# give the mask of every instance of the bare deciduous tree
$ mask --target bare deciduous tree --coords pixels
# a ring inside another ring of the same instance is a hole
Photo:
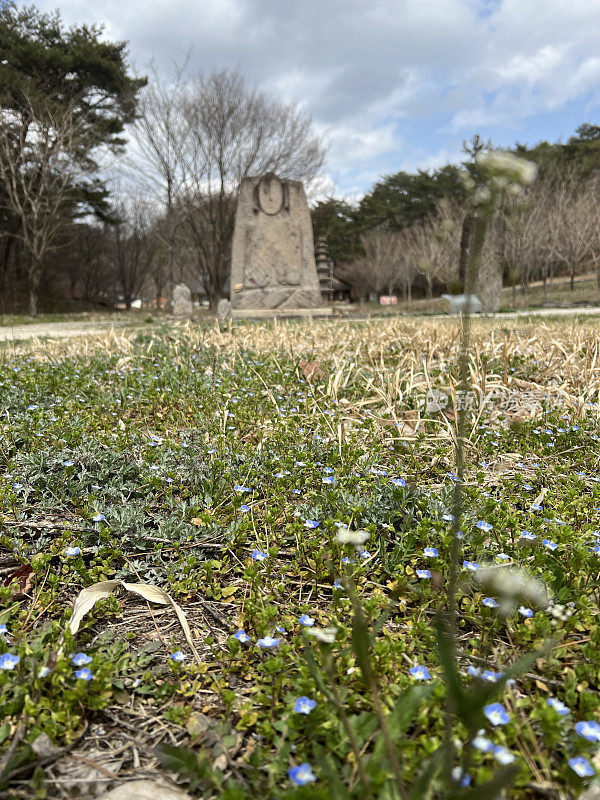
[[[120,221],[110,228],[112,248],[117,280],[126,308],[130,309],[133,301],[140,293],[146,279],[150,273],[151,267],[155,254],[155,248],[152,239],[152,226],[146,206],[136,198],[128,198],[119,200],[115,207],[115,214]]]
[[[447,282],[453,275],[458,274],[464,217],[466,212],[462,206],[455,202],[444,200],[438,204],[435,212],[411,227],[408,233],[408,251],[417,271],[425,277],[427,288],[427,297],[432,299],[434,281]]]
[[[72,189],[76,179],[85,169],[79,151],[86,138],[82,123],[78,123],[71,108],[58,109],[56,104],[37,100],[27,102],[28,114],[15,115],[11,110],[0,109],[0,179],[7,209],[18,218],[20,226],[18,235],[22,241],[27,260],[26,268],[29,315],[36,316],[38,303],[38,291],[46,255],[55,245],[64,220],[75,201]]]
[[[182,158],[185,148],[186,122],[184,118],[184,85],[188,59],[181,65],[175,65],[172,79],[164,80],[158,75],[155,65],[151,65],[151,79],[144,91],[138,109],[138,118],[132,130],[136,146],[129,162],[134,169],[134,177],[153,200],[161,205],[163,217],[157,233],[163,244],[165,257],[155,273],[157,280],[157,303],[159,307],[163,287],[167,284],[173,284],[183,279],[176,269],[178,229],[182,221],[178,211],[177,201],[180,196],[183,178],[182,167]]]
[[[573,171],[560,180],[554,182],[550,204],[549,202],[546,248],[550,257],[555,259],[569,270],[571,290],[573,290],[575,275],[590,256],[592,237],[592,220],[589,214],[589,203],[585,187],[581,187],[578,175]]]

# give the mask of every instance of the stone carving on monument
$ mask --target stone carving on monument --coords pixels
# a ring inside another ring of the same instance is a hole
[[[289,311],[296,309],[319,311],[323,309],[314,253],[312,223],[302,182],[280,179],[272,172],[260,177],[248,177],[242,181],[238,201],[232,249],[231,284],[231,303],[233,311],[258,310]]]

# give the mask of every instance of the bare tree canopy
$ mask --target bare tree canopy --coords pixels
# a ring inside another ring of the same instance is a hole
[[[84,126],[69,106],[62,107],[38,98],[28,98],[26,107],[29,113],[25,116],[0,107],[0,180],[3,190],[0,206],[19,220],[19,230],[16,235],[22,242],[26,256],[26,272],[29,314],[34,317],[37,312],[38,291],[44,260],[48,252],[55,246],[60,229],[69,216],[76,201],[74,190],[75,180],[86,171],[79,153],[87,136]]]
[[[167,221],[165,228],[166,243],[173,261],[177,227],[184,226],[196,256],[196,271],[208,294],[212,308],[218,303],[230,266],[230,252],[234,226],[237,191],[244,177],[273,171],[281,177],[309,182],[317,176],[324,162],[325,150],[321,137],[315,133],[310,116],[294,104],[281,101],[247,85],[238,70],[221,69],[189,81],[184,78],[185,65],[176,69],[173,82],[169,85],[162,84],[156,77],[141,103],[141,117],[136,126],[135,135],[142,162],[140,167],[162,200]]]

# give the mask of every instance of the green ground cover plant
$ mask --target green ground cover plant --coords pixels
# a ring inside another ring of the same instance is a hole
[[[456,679],[469,701],[485,692],[480,714],[457,716],[452,730],[454,793],[462,797],[500,776],[514,781],[510,797],[527,798],[551,792],[574,797],[595,773],[598,742],[598,581],[600,482],[598,475],[598,328],[594,325],[474,322],[470,394],[457,396],[458,322],[380,322],[157,327],[78,343],[2,349],[0,467],[1,543],[0,734],[3,792],[15,797],[64,797],[66,773],[84,798],[111,780],[61,772],[76,757],[96,763],[98,735],[105,742],[104,759],[127,737],[138,744],[119,765],[120,775],[175,773],[192,793],[252,797],[395,797],[394,765],[381,734],[380,717],[387,718],[408,796],[443,796],[432,776],[445,770],[438,754],[423,779],[423,766],[445,741],[448,685]],[[465,408],[466,440],[460,568],[457,575],[456,677],[451,675],[438,626],[453,544],[454,448],[458,405]],[[172,610],[119,590],[92,607],[73,636],[67,627],[79,591],[107,579],[158,586],[182,606],[191,630],[193,650]],[[494,574],[525,574],[541,583],[501,587],[488,578]],[[45,734],[55,748],[48,753],[35,745]],[[528,652],[534,655],[513,674],[508,670]]]

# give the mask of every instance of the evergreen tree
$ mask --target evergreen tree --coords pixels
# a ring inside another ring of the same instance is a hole
[[[67,217],[92,212],[102,218],[108,213],[108,192],[98,164],[99,153],[107,148],[115,152],[124,147],[125,140],[122,136],[125,126],[135,118],[138,91],[146,84],[146,79],[132,77],[129,73],[127,42],[102,42],[103,27],[96,25],[84,25],[65,28],[58,12],[46,15],[32,6],[19,8],[10,0],[0,7],[0,109],[3,113],[5,134],[13,138],[12,159],[23,162],[23,168],[35,174],[36,165],[31,160],[32,148],[27,146],[37,135],[36,131],[42,126],[51,146],[53,121],[62,119],[68,113],[78,133],[77,157],[81,168],[69,192],[70,204],[64,211]],[[22,254],[19,249],[20,224],[0,186],[0,289],[10,271],[13,285],[23,276]]]

